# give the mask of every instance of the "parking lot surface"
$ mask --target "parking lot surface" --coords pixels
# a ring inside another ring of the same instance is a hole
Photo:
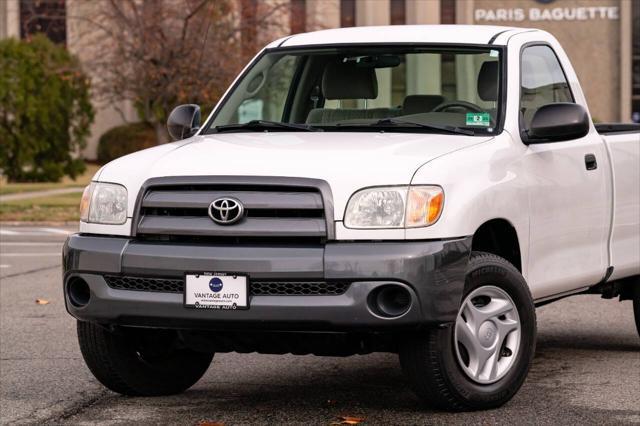
[[[158,398],[128,398],[106,391],[92,376],[82,361],[75,335],[75,322],[65,311],[61,283],[60,253],[64,239],[74,228],[1,227],[0,232],[0,424],[96,424],[121,425],[222,423],[226,425],[247,424],[310,424],[327,425],[340,421],[340,415],[364,418],[363,424],[640,424],[640,339],[635,331],[631,302],[603,300],[596,296],[575,296],[538,309],[539,336],[534,364],[525,385],[511,402],[499,409],[483,412],[451,414],[425,410],[408,388],[399,368],[397,355],[379,354],[341,358],[224,354],[216,355],[208,372],[198,384],[182,395]],[[36,298],[48,304],[36,304]]]

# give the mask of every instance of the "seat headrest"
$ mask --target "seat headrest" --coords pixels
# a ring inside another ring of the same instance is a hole
[[[424,113],[432,111],[435,107],[443,103],[445,99],[444,96],[438,95],[409,95],[404,98],[402,115],[408,115],[413,114]]]
[[[322,80],[322,91],[325,98],[331,100],[354,99],[373,99],[377,98],[378,92],[378,87],[376,73],[374,68],[357,66],[352,62],[340,62],[329,62],[325,68]]]
[[[477,88],[479,97],[484,101],[497,101],[498,89],[497,85],[498,81],[498,61],[488,61],[483,63],[480,69],[478,77]]]

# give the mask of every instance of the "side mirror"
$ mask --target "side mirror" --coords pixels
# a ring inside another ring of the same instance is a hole
[[[181,140],[193,136],[199,128],[200,124],[200,106],[193,104],[187,104],[176,107],[170,114],[167,123],[167,128],[169,133],[173,140]]]
[[[586,111],[582,106],[572,103],[555,103],[545,105],[539,108],[533,116],[529,130],[527,132],[527,143],[531,144],[538,143],[543,143],[553,141],[561,141],[580,138],[584,136],[589,132],[590,124],[589,118]]]

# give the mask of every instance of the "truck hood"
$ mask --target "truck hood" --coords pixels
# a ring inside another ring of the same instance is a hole
[[[333,194],[336,220],[341,220],[349,197],[360,188],[384,185],[408,185],[418,168],[433,159],[451,152],[489,140],[492,137],[479,137],[437,134],[324,132],[304,133],[270,132],[234,133],[200,136],[144,150],[118,159],[106,165],[95,179],[99,181],[121,183],[128,189],[129,201],[129,217],[133,215],[134,206],[138,191],[146,180],[155,177],[182,176],[268,176],[313,178],[328,181]]]

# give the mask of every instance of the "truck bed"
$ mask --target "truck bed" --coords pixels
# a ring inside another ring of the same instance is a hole
[[[594,125],[599,134],[603,135],[623,133],[636,133],[640,136],[640,123],[599,123]]]

